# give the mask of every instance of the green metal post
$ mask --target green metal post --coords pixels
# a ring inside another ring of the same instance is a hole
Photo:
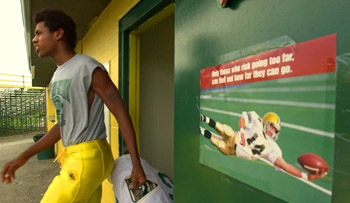
[[[0,135],[3,135],[3,115],[2,110],[3,112],[2,107],[2,96],[0,96]]]
[[[23,88],[21,88],[21,92],[20,103],[20,111],[21,119],[20,117],[21,121],[21,133],[25,132],[24,131],[23,126]]]

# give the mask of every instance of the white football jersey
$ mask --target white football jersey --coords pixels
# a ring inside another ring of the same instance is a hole
[[[263,131],[263,125],[262,120],[255,111],[243,112],[242,116],[245,120],[245,127],[243,132],[245,141],[245,146],[238,144],[236,150],[236,156],[251,160],[259,158],[263,158],[267,160],[273,164],[278,157],[282,157],[282,153],[280,148],[276,142]],[[239,137],[239,143],[243,143],[240,135]]]
[[[148,164],[148,162],[140,158],[141,164],[144,170],[147,180],[156,183],[158,186],[137,202],[140,203],[173,203],[173,184],[170,178],[166,175],[160,172]],[[131,175],[132,165],[131,158],[128,154],[122,156],[115,160],[114,167],[110,177],[110,181],[113,185],[113,189],[115,194],[116,202],[119,203],[133,203],[129,191],[128,187],[125,180],[127,178]]]

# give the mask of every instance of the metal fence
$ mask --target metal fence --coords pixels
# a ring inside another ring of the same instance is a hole
[[[0,136],[13,135],[21,134],[38,131],[45,131],[45,112],[46,108],[45,99],[45,89],[25,89],[21,88],[13,89],[0,89]]]

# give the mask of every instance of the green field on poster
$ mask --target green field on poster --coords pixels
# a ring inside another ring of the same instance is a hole
[[[313,153],[322,157],[330,165],[330,173],[321,179],[313,181],[304,181],[275,168],[262,160],[249,161],[233,156],[227,156],[218,151],[216,147],[211,144],[209,140],[200,135],[200,163],[215,169],[227,175],[289,202],[331,202],[333,168],[335,102],[335,73],[321,74],[273,80],[205,90],[201,90],[200,112],[212,118],[216,121],[230,125],[233,129],[238,131],[238,123],[240,114],[244,111],[256,111],[261,117],[267,112],[275,112],[281,117],[282,127],[277,143],[281,148],[284,160],[303,171],[297,161],[298,156],[307,153]],[[207,125],[200,123],[201,127],[211,130]]]

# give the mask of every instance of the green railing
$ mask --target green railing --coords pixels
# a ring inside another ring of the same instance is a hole
[[[30,89],[16,88],[6,89],[0,88],[0,136],[15,135],[45,130],[45,112],[46,108],[45,99],[45,89]]]

